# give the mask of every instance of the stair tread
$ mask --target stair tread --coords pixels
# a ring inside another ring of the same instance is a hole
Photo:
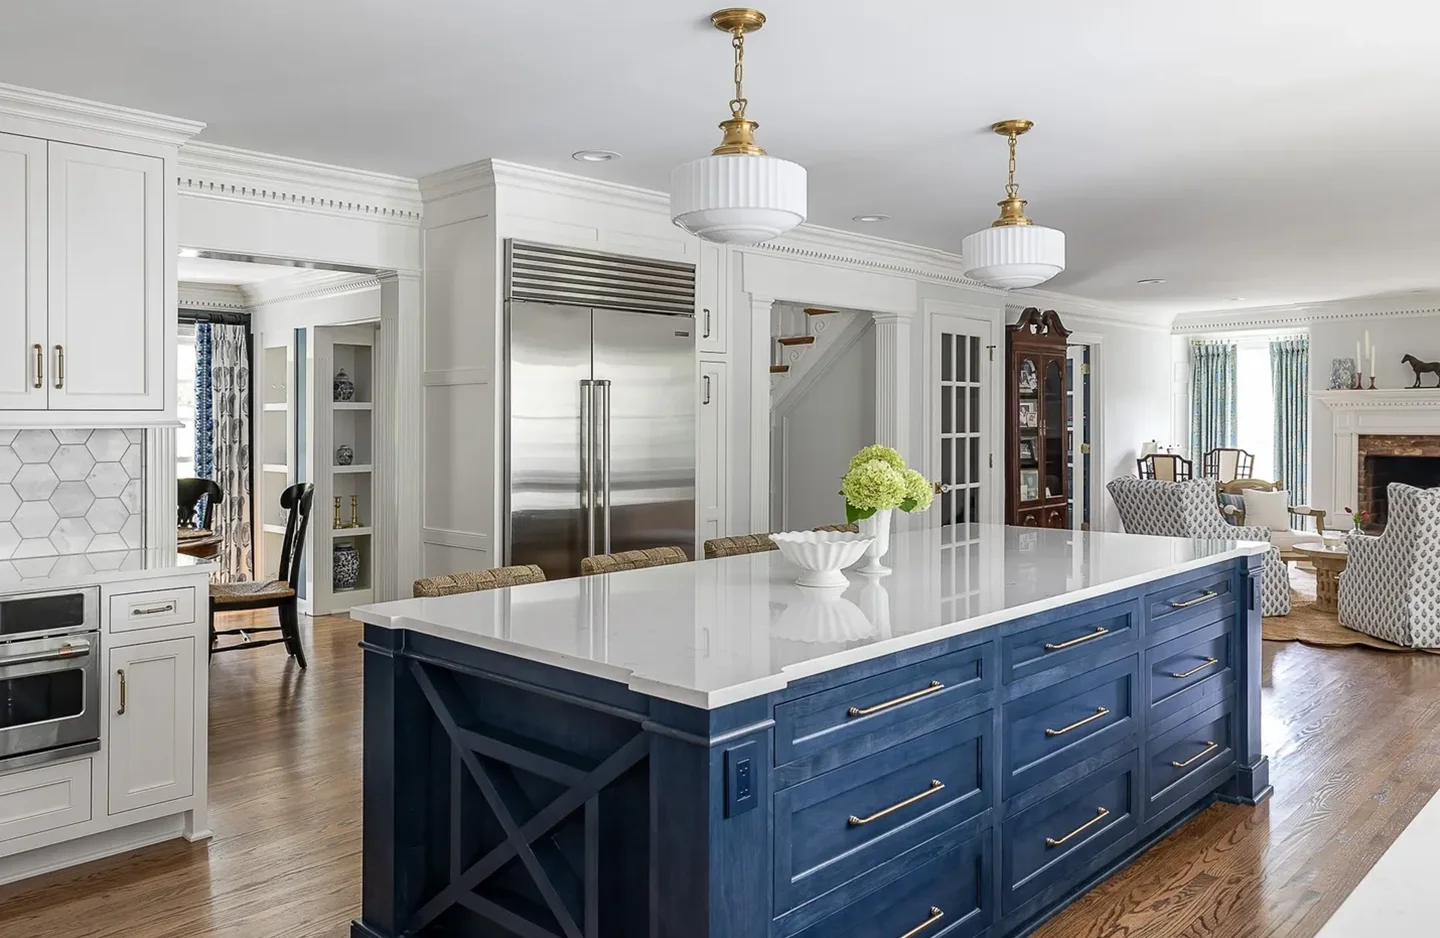
[[[781,345],[792,346],[813,344],[815,340],[815,336],[789,336],[785,337],[778,337],[777,340]]]
[[[835,310],[822,309],[818,308],[805,308],[804,311],[807,315],[827,315],[835,313]]]
[[[791,366],[782,364],[783,365],[771,365],[769,370],[771,374],[786,374]]]

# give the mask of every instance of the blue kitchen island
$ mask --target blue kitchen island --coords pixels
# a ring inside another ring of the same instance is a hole
[[[967,525],[898,533],[887,561],[896,572],[827,594],[794,586],[795,568],[774,552],[434,599],[406,600],[351,610],[365,625],[363,904],[355,938],[450,936],[546,938],[1006,938],[1025,934],[1216,800],[1255,805],[1271,792],[1259,735],[1261,554],[1269,545]]]

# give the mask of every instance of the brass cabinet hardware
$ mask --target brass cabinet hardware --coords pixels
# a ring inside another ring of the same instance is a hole
[[[35,355],[35,377],[34,388],[38,389],[43,387],[43,346],[37,342],[33,347]]]
[[[125,714],[127,705],[127,683],[126,674],[124,669],[117,669],[117,673],[119,677],[119,703],[117,711],[117,715],[121,715]]]
[[[928,788],[920,793],[864,818],[851,815],[848,819],[849,826],[863,826],[887,816],[897,811],[914,804],[944,789],[945,785],[937,779],[932,779]]]
[[[1181,602],[1172,601],[1168,604],[1174,609],[1183,609],[1192,607],[1209,601],[1218,597],[1219,593],[1212,591],[1208,591],[1203,594],[1193,599]]]
[[[703,392],[702,405],[709,405],[711,402],[711,379],[709,375],[703,375]]]
[[[1178,768],[1185,768],[1194,763],[1215,750],[1219,744],[1214,741],[1207,741],[1205,747],[1201,752],[1186,760],[1182,761],[1172,761],[1171,766]]]
[[[944,917],[944,913],[940,908],[932,906],[929,911],[929,915],[926,920],[914,928],[899,936],[899,938],[914,938]]]
[[[942,689],[946,686],[938,681],[932,680],[927,688],[866,708],[850,707],[847,712],[849,717],[857,717],[870,715],[911,701],[934,693]]]
[[[1211,657],[1206,657],[1203,663],[1189,670],[1182,672],[1172,672],[1170,677],[1180,679],[1187,678],[1218,663],[1218,659]]]
[[[1089,716],[1069,725],[1057,730],[1048,728],[1045,731],[1046,736],[1050,737],[1062,735],[1094,721],[1101,719],[1109,714],[1110,710],[1103,706],[1099,706],[1093,715]]]
[[[56,344],[54,347],[56,355],[56,374],[54,387],[57,389],[63,388],[65,379],[65,359],[63,345]]]
[[[1047,643],[1043,646],[1045,651],[1054,651],[1066,649],[1104,636],[1110,633],[1106,627],[1098,627],[1095,631],[1061,643]]]
[[[168,613],[172,613],[176,610],[173,602],[165,605],[144,608],[132,609],[132,616],[143,616]]]
[[[708,339],[711,335],[711,311],[707,308],[703,308],[703,337]]]
[[[1060,846],[1106,818],[1110,812],[1107,808],[1099,807],[1096,816],[1062,837],[1058,838],[1045,838],[1046,847],[1053,847]]]

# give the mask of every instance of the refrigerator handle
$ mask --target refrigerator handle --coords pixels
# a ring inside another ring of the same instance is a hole
[[[596,538],[594,508],[596,499],[595,484],[595,445],[594,382],[583,378],[579,381],[580,401],[580,444],[581,510],[584,527],[585,556],[595,556]]]
[[[594,382],[600,393],[600,404],[597,422],[600,436],[599,453],[601,503],[603,519],[603,553],[612,553],[611,542],[611,416],[610,398],[611,382],[607,380],[598,380]]]

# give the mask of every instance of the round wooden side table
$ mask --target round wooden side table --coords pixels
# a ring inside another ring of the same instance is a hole
[[[1308,542],[1294,545],[1293,550],[1314,565],[1316,572],[1316,599],[1314,606],[1318,611],[1338,612],[1338,576],[1345,568],[1348,561],[1348,553],[1343,545],[1335,548],[1330,548],[1319,542]]]

